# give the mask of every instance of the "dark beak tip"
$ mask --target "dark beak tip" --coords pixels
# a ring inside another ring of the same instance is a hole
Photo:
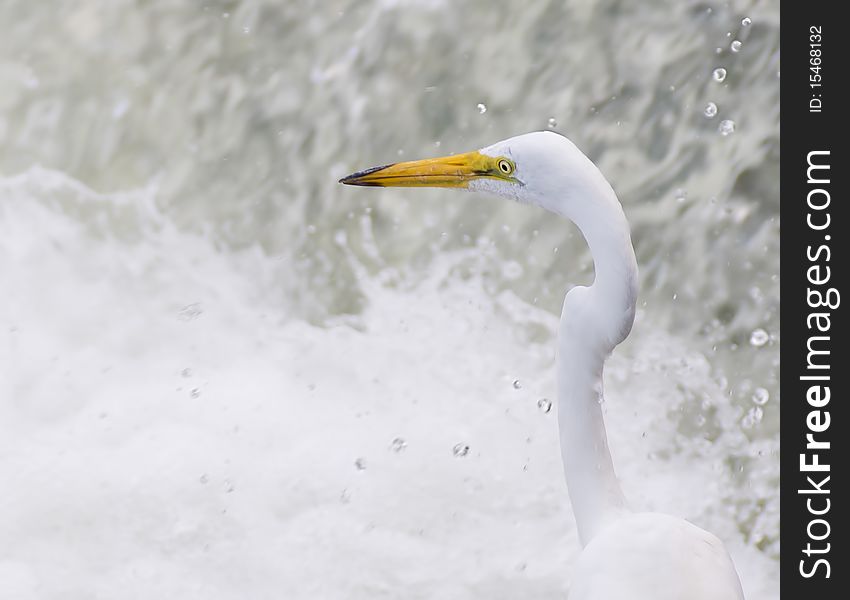
[[[339,184],[372,187],[383,187],[380,183],[376,183],[363,180],[364,177],[394,165],[390,164],[387,165],[381,165],[357,172],[344,177],[339,180]]]
[[[339,183],[344,185],[357,186],[367,185],[360,180],[356,175],[350,175],[340,179]]]

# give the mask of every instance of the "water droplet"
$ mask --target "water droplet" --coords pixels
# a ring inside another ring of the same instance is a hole
[[[340,494],[340,502],[344,504],[348,504],[350,502],[351,498],[351,492],[346,488],[345,487]]]
[[[393,452],[399,453],[403,451],[407,446],[407,442],[402,438],[398,437],[393,439],[391,443],[390,448]]]
[[[752,400],[756,405],[763,406],[768,402],[769,398],[769,390],[760,387],[755,389],[753,393]]]
[[[358,457],[354,462],[354,464],[357,470],[361,471],[366,469],[365,459],[361,457]]]
[[[696,421],[697,427],[702,427],[706,424],[706,419],[702,414],[698,414],[696,418]]]
[[[758,328],[752,332],[749,340],[751,345],[756,347],[760,347],[765,345],[769,340],[769,335],[764,329]]]
[[[198,398],[200,395],[200,389],[196,387],[197,388],[193,388],[190,392],[190,397],[194,399]]]
[[[684,202],[684,201],[687,197],[687,191],[681,188],[677,188],[674,192],[674,197],[679,203]]]
[[[520,381],[517,379],[515,379],[512,384],[514,389],[521,389],[522,386],[521,385]]]
[[[742,419],[741,422],[742,428],[749,429],[760,423],[763,417],[763,410],[760,406],[756,406],[749,409],[749,410]]]
[[[482,103],[477,103],[477,108],[479,112],[479,114],[482,114],[486,113],[487,109],[486,105]]]
[[[469,452],[470,448],[468,445],[461,443],[456,443],[453,448],[453,455],[456,457],[465,457]]]
[[[703,113],[706,118],[712,118],[716,116],[718,111],[717,106],[714,102],[709,102],[705,107]]]
[[[722,121],[719,125],[718,130],[722,136],[727,136],[731,134],[735,131],[735,122],[727,119]]]
[[[740,52],[742,46],[742,42],[739,40],[733,40],[730,45],[730,49],[731,51],[736,53]]]
[[[713,80],[717,82],[722,82],[726,79],[727,72],[725,68],[717,68],[713,71],[712,76]]]
[[[183,368],[181,372],[181,376],[185,378],[188,378],[192,376],[192,372],[190,368]]]
[[[672,300],[677,300],[678,294],[676,293],[675,292],[672,296]]]
[[[741,25],[745,27],[749,27],[752,23],[752,19],[748,17],[744,17],[741,22]]]
[[[550,117],[548,120],[548,126],[550,129],[554,129],[557,125],[557,121],[554,117]]]
[[[225,480],[223,483],[223,488],[226,494],[227,493],[232,493],[235,489],[235,487],[233,483],[229,480]]]
[[[550,413],[552,406],[552,402],[546,398],[540,398],[537,403],[538,408],[544,413]]]
[[[200,303],[193,303],[182,307],[178,313],[178,319],[182,321],[190,321],[196,319],[203,313]]]
[[[247,26],[243,26],[243,33],[246,34],[250,34],[250,27],[246,25]]]
[[[204,484],[208,483],[209,479],[207,474],[202,474],[199,478],[199,482],[202,484]]]
[[[316,231],[316,226],[311,224],[306,227],[306,230],[309,236],[315,233]]]

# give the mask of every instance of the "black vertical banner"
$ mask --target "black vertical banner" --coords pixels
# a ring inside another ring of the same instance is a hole
[[[844,3],[785,1],[781,7],[781,311],[781,590],[784,598],[825,600],[850,598],[850,534],[847,529],[850,489],[847,455],[850,434],[848,336],[845,302],[850,302],[845,282],[850,263],[846,240],[850,233],[846,207],[850,174],[847,138],[850,134],[845,116],[850,108],[848,66],[850,29],[840,13]]]

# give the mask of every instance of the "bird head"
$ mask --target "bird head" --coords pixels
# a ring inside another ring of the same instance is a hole
[[[395,163],[366,169],[340,179],[340,183],[348,185],[383,187],[439,187],[488,192],[524,203],[537,205],[557,213],[563,213],[565,207],[559,204],[569,200],[569,194],[565,195],[571,187],[570,166],[577,161],[590,162],[567,138],[551,131],[540,131],[513,137],[475,151],[441,157]]]

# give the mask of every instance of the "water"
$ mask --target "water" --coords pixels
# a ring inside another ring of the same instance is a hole
[[[453,446],[452,452],[455,457],[463,457],[467,456],[470,450],[469,445],[462,443],[458,443]]]
[[[750,336],[750,343],[752,346],[759,347],[763,346],[769,341],[770,337],[768,333],[763,329],[754,329]]]
[[[720,122],[718,129],[721,135],[726,136],[730,135],[735,132],[736,125],[734,121],[726,119]]]
[[[778,114],[778,8],[737,2],[711,10],[670,1],[630,7],[551,1],[501,6],[473,0],[446,19],[446,1],[142,3],[82,1],[63,5],[11,0],[0,10],[0,320],[0,450],[8,490],[0,528],[0,576],[13,597],[129,596],[345,598],[412,597],[563,598],[578,546],[560,465],[555,418],[541,418],[538,398],[554,398],[553,336],[565,289],[592,280],[592,261],[576,228],[532,208],[482,196],[431,191],[346,189],[335,183],[340,176],[377,163],[474,149],[517,133],[551,127],[569,136],[600,166],[619,194],[630,222],[642,275],[637,322],[606,370],[606,420],[618,473],[633,505],[683,515],[727,540],[751,600],[778,597]],[[725,138],[702,112],[710,101],[738,126]],[[747,27],[746,51],[730,54],[727,32]],[[458,461],[448,450],[460,441],[476,450]],[[769,344],[749,343],[756,329],[772,332]],[[721,64],[728,74],[721,86],[710,75]],[[387,448],[403,435],[404,452]],[[770,402],[753,401],[758,387]]]

